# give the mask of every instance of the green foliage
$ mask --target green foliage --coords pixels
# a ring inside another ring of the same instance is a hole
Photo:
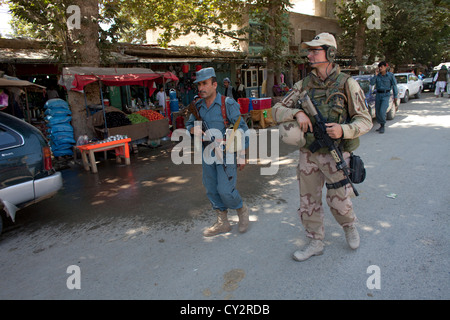
[[[252,29],[252,33],[253,41],[261,44],[263,48],[260,54],[263,56],[273,60],[278,61],[282,64],[287,58],[284,51],[289,42],[289,29],[290,25],[289,18],[288,9],[292,7],[289,1],[280,0],[276,1],[264,1],[247,1],[248,10],[247,10],[250,21],[254,21],[261,27]]]
[[[409,0],[378,0],[374,1],[364,0],[347,1],[341,0],[337,7],[336,13],[340,26],[344,30],[340,39],[343,46],[341,52],[352,55],[356,50],[355,44],[364,46],[364,53],[368,58],[368,64],[377,59],[384,59],[398,66],[409,63],[420,63],[424,65],[436,65],[448,56],[450,39],[450,23],[449,2],[445,0],[423,0],[419,1]],[[371,4],[376,4],[381,10],[381,29],[375,29],[365,28],[363,44],[359,44],[356,30],[361,23],[366,24],[368,18],[367,7]]]
[[[12,27],[15,36],[26,37],[43,40],[47,43],[47,47],[60,61],[68,63],[78,63],[84,59],[80,56],[78,47],[88,42],[94,42],[101,52],[103,62],[107,62],[108,56],[105,54],[109,48],[111,44],[116,42],[120,39],[120,35],[126,32],[128,28],[132,29],[132,24],[129,19],[124,16],[119,14],[120,1],[100,0],[98,4],[99,6],[99,18],[96,23],[107,26],[105,29],[99,28],[98,39],[86,39],[82,32],[75,32],[68,29],[67,24],[67,20],[71,14],[66,12],[69,6],[74,4],[73,0],[38,0],[33,1],[25,0],[11,0],[6,2],[9,4],[12,15]],[[81,28],[86,27],[82,22]]]
[[[94,40],[101,51],[106,52],[113,43],[120,41],[135,43],[144,43],[146,30],[160,28],[162,32],[158,41],[162,47],[167,47],[169,42],[183,35],[194,33],[201,35],[210,35],[212,43],[219,43],[225,36],[234,39],[236,47],[241,40],[247,40],[247,34],[252,31],[253,41],[261,43],[263,49],[261,54],[269,59],[277,61],[280,66],[287,57],[283,52],[288,43],[289,35],[289,27],[288,10],[291,6],[290,1],[282,0],[164,0],[98,0],[99,8],[99,18],[97,22],[101,25],[98,39],[85,39],[82,34],[75,38],[66,25],[68,15],[66,11],[68,6],[74,4],[72,0],[9,0],[10,6],[13,16],[13,23],[15,34],[49,41],[50,47],[58,49],[57,55],[66,62],[70,58],[74,61],[78,53],[75,45]],[[260,27],[251,29],[248,23],[249,20],[255,21]]]
[[[232,30],[233,25],[240,25],[244,6],[243,2],[239,0],[171,0],[164,1],[145,0],[137,0],[133,1],[121,1],[120,15],[124,15],[131,16],[136,24],[136,30],[154,30],[158,28],[163,30],[158,41],[162,47],[166,47],[170,41],[176,39],[181,36],[191,33],[195,33],[201,36],[210,34],[212,43],[220,43],[220,39],[224,37],[230,37],[238,41],[244,34],[241,29]],[[145,36],[144,32],[141,36]]]
[[[17,0],[15,1],[10,1],[10,7],[13,17],[12,27],[15,34],[21,36],[27,36],[44,39],[54,42],[62,41],[64,37],[62,32],[63,26],[66,22],[65,15],[65,9],[69,1],[59,0],[51,1],[47,0],[41,1],[35,1]]]

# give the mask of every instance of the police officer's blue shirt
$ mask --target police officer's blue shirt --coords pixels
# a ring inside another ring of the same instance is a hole
[[[199,110],[199,114],[202,120],[206,122],[210,130],[211,129],[219,129],[225,139],[226,130],[222,113],[221,104],[222,95],[218,92],[214,101],[209,108],[207,108],[205,100],[201,99],[197,102],[195,107]],[[240,106],[234,99],[230,98],[226,98],[225,102],[226,106],[226,110],[227,118],[230,124],[234,124],[238,119],[240,115]],[[194,115],[192,113],[186,123],[186,128],[190,133],[190,129],[194,126],[194,122],[197,121]],[[242,117],[238,129],[242,129],[244,134],[249,129],[246,123]],[[249,138],[247,134],[245,137],[245,148],[248,149]]]
[[[385,72],[387,73],[383,76],[380,72],[379,74],[374,76],[370,79],[370,83],[371,85],[375,85],[376,89],[376,90],[389,91],[393,88],[394,97],[396,100],[398,93],[397,83],[394,75],[390,72]]]

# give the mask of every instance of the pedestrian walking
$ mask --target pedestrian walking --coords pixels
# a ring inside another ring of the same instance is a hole
[[[378,65],[378,69],[374,72],[376,73],[370,80],[370,85],[375,85],[376,93],[375,108],[377,121],[381,126],[376,130],[381,134],[385,133],[386,114],[390,101],[390,93],[393,89],[394,98],[394,102],[397,106],[399,104],[397,83],[395,77],[392,73],[387,70],[388,66],[385,61],[381,61]]]
[[[235,100],[237,100],[238,99],[236,89],[231,86],[231,82],[229,78],[225,78],[223,81],[223,84],[225,88],[224,92],[224,96],[232,98]]]
[[[212,162],[208,158],[210,154],[205,154],[205,150],[208,146],[206,140],[203,146],[202,159],[202,180],[207,192],[207,196],[213,208],[217,214],[217,220],[215,224],[203,232],[204,236],[208,237],[223,233],[229,232],[231,229],[227,214],[229,209],[235,209],[239,218],[238,229],[242,233],[247,231],[249,224],[249,214],[247,206],[244,203],[236,187],[237,177],[237,168],[243,169],[245,165],[245,150],[248,144],[247,138],[243,149],[231,154],[215,148],[212,155],[221,160]],[[201,119],[207,125],[203,129],[198,126],[194,126],[197,119],[194,114],[191,114],[186,124],[186,128],[191,134],[205,136],[207,131],[215,129],[220,131],[224,138],[227,127],[227,121],[245,132],[249,129],[244,121],[240,121],[240,106],[234,99],[224,97],[222,100],[222,95],[217,92],[217,81],[214,68],[204,68],[196,73],[196,80],[193,82],[198,84],[198,94],[201,98],[195,105],[196,110]]]
[[[450,73],[447,73],[447,82],[446,91],[448,95],[448,98],[450,98]]]
[[[448,71],[446,66],[442,64],[441,68],[436,74],[433,80],[435,83],[435,95],[438,99],[439,96],[443,97],[443,93],[446,91],[446,87],[448,78]]]
[[[423,80],[424,79],[424,75],[421,70],[420,72],[419,70],[419,72],[418,76],[419,80]]]
[[[158,101],[158,105],[163,108],[163,111],[166,115],[167,101],[167,97],[163,86],[162,85],[159,89],[159,90],[156,95],[156,100]]]
[[[308,57],[313,70],[308,76],[294,85],[290,93],[280,102],[273,106],[273,117],[278,123],[296,120],[305,137],[300,145],[299,163],[297,169],[297,177],[299,181],[300,201],[299,215],[307,236],[312,240],[302,249],[294,252],[293,259],[297,261],[303,261],[315,255],[323,254],[325,232],[323,220],[322,189],[325,181],[327,185],[326,200],[335,219],[343,228],[347,242],[352,249],[358,248],[360,241],[359,234],[355,226],[356,218],[351,199],[354,193],[351,186],[343,173],[336,168],[336,163],[328,148],[315,148],[317,145],[315,136],[312,132],[314,119],[298,102],[302,92],[306,91],[311,100],[327,122],[327,134],[340,146],[345,161],[349,163],[350,155],[359,145],[358,137],[368,132],[372,127],[372,121],[364,101],[364,93],[356,81],[344,73],[340,72],[339,66],[333,63],[337,48],[335,39],[330,33],[321,33],[309,42],[302,43],[302,47],[308,49]]]
[[[245,87],[240,81],[241,80],[237,80],[236,82],[236,86],[237,98],[246,98],[246,94]]]

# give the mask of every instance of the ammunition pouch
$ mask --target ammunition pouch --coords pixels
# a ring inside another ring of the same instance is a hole
[[[352,152],[350,159],[350,174],[349,176],[352,182],[356,184],[362,183],[365,179],[366,175],[366,171],[362,160],[359,156],[355,155]]]
[[[350,183],[350,181],[355,184],[357,184],[362,183],[365,179],[366,175],[366,171],[362,160],[359,156],[355,155],[352,153],[350,157],[350,172],[349,177],[335,183],[326,183],[327,190],[328,189],[336,189],[344,186]]]

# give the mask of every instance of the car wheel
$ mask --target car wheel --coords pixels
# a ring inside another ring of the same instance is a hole
[[[418,99],[422,96],[421,95],[422,88],[419,88],[419,91],[415,94],[415,98]]]
[[[400,100],[404,103],[407,103],[409,100],[409,93],[408,89],[405,93],[405,95],[403,99]]]

